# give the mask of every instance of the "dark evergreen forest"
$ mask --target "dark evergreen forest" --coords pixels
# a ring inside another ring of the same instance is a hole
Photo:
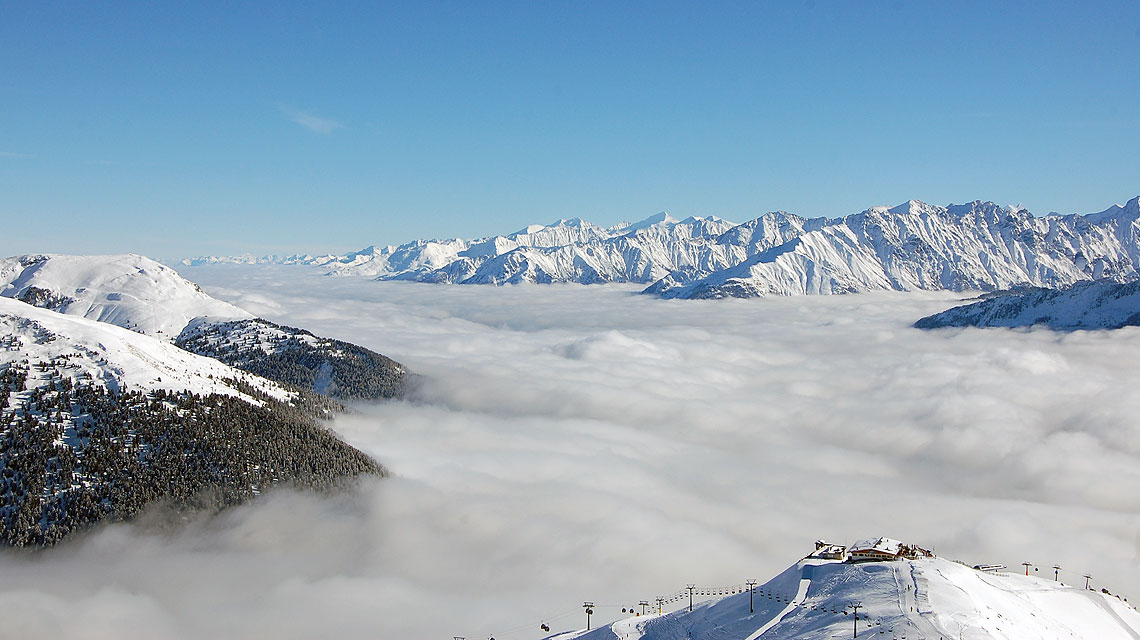
[[[343,400],[368,400],[399,397],[404,394],[408,376],[403,366],[387,357],[363,347],[338,340],[317,337],[305,330],[276,324],[263,319],[251,319],[206,325],[187,330],[174,343],[195,354],[215,358],[228,365],[269,379]]]
[[[260,407],[233,396],[123,390],[116,393],[83,378],[75,382],[58,371],[63,362],[16,363],[0,368],[0,541],[11,546],[47,546],[103,520],[126,520],[152,504],[165,503],[176,509],[213,510],[240,503],[277,484],[316,490],[333,490],[363,475],[386,475],[384,468],[367,455],[341,441],[315,420],[343,407],[311,392],[298,393],[291,405],[277,401],[234,379],[226,383],[261,402]],[[32,367],[40,378],[48,374],[50,383],[30,391],[24,389]]]

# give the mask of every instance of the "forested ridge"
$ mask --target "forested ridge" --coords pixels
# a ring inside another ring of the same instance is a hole
[[[290,404],[276,400],[237,380],[226,380],[231,387],[257,400],[260,406],[241,398],[218,394],[201,395],[189,392],[110,390],[92,380],[73,378],[60,372],[67,362],[14,362],[0,367],[0,541],[11,546],[47,546],[102,520],[125,520],[154,503],[166,503],[177,509],[216,509],[242,502],[277,484],[319,490],[333,489],[362,475],[386,475],[384,468],[365,454],[339,440],[313,418],[337,410],[339,404],[312,393],[296,393]],[[37,381],[34,389],[27,389],[29,374]]]
[[[404,393],[408,376],[404,367],[392,359],[360,346],[334,339],[318,337],[302,329],[280,325],[259,318],[190,326],[174,341],[179,347],[196,354],[214,358],[226,364],[262,377],[343,400],[365,400],[400,397]]]

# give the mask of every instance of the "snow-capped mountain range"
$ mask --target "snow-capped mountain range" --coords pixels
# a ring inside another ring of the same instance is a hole
[[[1068,288],[1052,289],[1032,287],[1006,292],[985,295],[981,300],[920,319],[914,326],[924,329],[973,326],[982,327],[1025,327],[1037,325],[1056,330],[1076,330],[1115,329],[1127,326],[1140,326],[1140,280],[1122,284],[1105,280],[1076,283]]]
[[[980,201],[943,207],[912,200],[895,207],[874,207],[840,218],[805,218],[786,212],[772,212],[740,225],[714,217],[691,217],[680,221],[663,213],[641,221],[604,228],[579,219],[561,220],[549,225],[534,225],[510,234],[472,240],[420,240],[398,246],[370,247],[344,255],[188,259],[182,262],[190,266],[221,262],[268,262],[323,266],[331,274],[439,283],[477,284],[630,282],[649,285],[645,291],[671,298],[707,298],[840,293],[881,290],[992,290],[1024,285],[1055,287],[1100,278],[1121,282],[1137,279],[1140,256],[1140,197],[1093,214],[1033,216],[1027,209]]]
[[[605,229],[580,219],[563,219],[549,225],[533,225],[511,234],[471,240],[420,240],[398,246],[370,247],[344,255],[272,257],[198,258],[182,261],[189,266],[223,262],[323,265],[331,275],[356,275],[388,280],[408,280],[438,283],[495,284],[574,282],[589,284],[608,282],[652,282],[676,270],[704,271],[733,264],[745,256],[730,255],[734,248],[715,244],[712,240],[736,224],[713,217],[677,220],[663,212],[637,223],[624,223]]]
[[[979,570],[941,558],[856,563],[810,558],[801,560],[750,594],[747,589],[734,589],[732,595],[712,599],[662,615],[637,615],[600,625],[591,631],[568,631],[549,636],[547,640],[710,640],[728,638],[744,640],[818,640],[857,637],[896,639],[1053,640],[1080,638],[1103,640],[1132,640],[1140,635],[1140,614],[1122,599],[1105,591],[1086,590],[1082,578],[1078,587],[1038,577]]]

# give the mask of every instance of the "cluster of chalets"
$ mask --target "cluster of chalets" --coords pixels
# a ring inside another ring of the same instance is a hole
[[[808,556],[812,558],[838,560],[850,562],[889,561],[907,559],[914,559],[934,557],[933,552],[919,546],[905,543],[891,538],[881,537],[871,539],[859,540],[849,547],[844,545],[832,544],[822,540],[816,540],[815,551]]]

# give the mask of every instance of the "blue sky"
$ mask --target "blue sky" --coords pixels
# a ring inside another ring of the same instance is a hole
[[[370,3],[52,3],[0,2],[0,253],[133,251],[167,259],[200,254],[340,251],[425,237],[481,236],[577,215],[603,225],[667,211],[680,216],[713,214],[740,222],[776,208],[807,215],[840,215],[915,198],[939,204],[979,199],[1023,204],[1035,212],[1091,212],[1140,194],[1140,3],[851,2],[645,3]]]

